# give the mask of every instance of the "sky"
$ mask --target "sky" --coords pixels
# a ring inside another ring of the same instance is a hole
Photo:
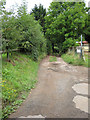
[[[28,9],[28,13],[30,13],[31,9],[34,8],[34,7],[36,3],[39,7],[40,2],[44,7],[44,8],[48,9],[50,4],[52,1],[53,0],[26,0],[28,4],[27,5]],[[6,0],[6,8],[8,11],[11,7],[12,9],[13,4],[15,6],[20,5],[21,5],[22,1],[23,0]],[[88,6],[88,3],[90,0],[85,0],[86,2],[86,6]],[[16,4],[17,4],[18,5],[16,5]]]
[[[44,6],[44,8],[48,9],[49,8],[49,6],[52,1],[52,0],[26,0],[27,3],[27,7],[28,7],[28,12],[30,12],[32,8],[34,8],[35,5],[36,3],[39,6],[39,4],[42,4]],[[12,5],[18,6],[17,5],[21,5],[22,2],[22,0],[6,0],[6,8],[8,11],[10,8],[12,8]],[[17,5],[16,4],[17,4]]]

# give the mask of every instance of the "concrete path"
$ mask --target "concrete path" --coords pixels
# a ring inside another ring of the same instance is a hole
[[[83,67],[79,66],[73,66],[68,64],[64,62],[61,58],[57,57],[57,62],[49,62],[49,56],[43,60],[40,65],[38,75],[38,82],[35,89],[32,90],[30,94],[26,100],[19,108],[16,112],[10,115],[10,118],[51,118],[88,118],[88,96],[89,98],[88,91],[88,68]]]

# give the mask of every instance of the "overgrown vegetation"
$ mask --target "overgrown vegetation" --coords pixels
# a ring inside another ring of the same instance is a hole
[[[66,52],[67,52],[68,48],[69,48],[73,46],[77,46],[76,41],[80,41],[80,38],[79,40],[81,33],[83,36],[83,40],[84,40],[90,35],[89,28],[89,13],[88,15],[89,8],[85,7],[85,3],[83,2],[53,2],[51,3],[47,12],[46,14],[46,11],[40,3],[39,8],[36,4],[35,7],[31,10],[30,14],[27,14],[27,5],[25,0],[23,0],[23,2],[21,6],[19,8],[18,6],[17,15],[12,11],[8,12],[5,10],[4,5],[1,4],[1,8],[0,6],[3,15],[1,19],[1,20],[3,24],[2,24],[3,50],[10,51],[15,48],[19,48],[21,51],[28,52],[33,56],[31,57],[35,60],[38,60],[39,55],[43,54],[42,53],[47,51],[47,54],[51,54],[55,53],[60,55]],[[43,26],[43,31],[42,29]],[[45,37],[44,35],[45,33]]]
[[[19,49],[24,52],[28,52],[31,56],[32,55],[33,60],[38,60],[38,57],[42,54],[46,52],[46,40],[42,31],[40,30],[42,29],[39,23],[37,22],[39,21],[35,21],[33,16],[29,14],[27,14],[27,6],[25,2],[23,2],[23,3],[18,9],[17,14],[15,17],[14,12],[8,12],[4,9],[2,10],[3,14],[2,19],[1,17],[2,23],[2,34],[3,42],[2,40],[3,47],[2,49],[10,52],[11,51],[14,49]]]
[[[84,40],[85,40],[87,34],[88,36],[90,35],[89,30],[89,14],[87,14],[89,8],[85,7],[85,3],[83,2],[52,2],[49,7],[48,11],[45,17],[46,34],[45,35],[48,41],[47,40],[47,45],[48,49],[47,50],[48,54],[50,54],[54,52],[56,52],[55,49],[56,46],[59,50],[59,53],[60,55],[66,52],[67,52],[68,48],[73,47],[71,46],[76,46],[76,41],[79,41],[79,38],[82,33]]]
[[[2,79],[3,79],[1,84],[2,86],[2,98],[3,114],[3,118],[7,118],[9,114],[10,114],[15,111],[18,107],[23,101],[27,96],[29,94],[30,90],[34,88],[35,86],[36,81],[37,83],[37,74],[39,62],[37,62],[33,61],[29,55],[27,55],[19,53],[15,53],[11,56],[10,57],[10,62],[7,62],[6,59],[6,55],[3,56],[3,62],[2,75]]]
[[[75,54],[74,52],[69,52],[65,54],[64,54],[61,56],[65,62],[66,62],[70,64],[76,65],[77,67],[77,65],[80,66],[90,67],[90,60],[88,54],[85,54],[85,61],[82,59],[81,59],[79,54]]]
[[[44,6],[40,4],[41,5],[37,6],[36,3],[34,7],[31,11],[30,14],[33,15],[35,20],[39,21],[40,25],[42,26],[43,30],[42,30],[44,33],[45,35],[45,20],[46,12],[46,8],[42,7]]]
[[[50,56],[49,61],[49,62],[53,62],[57,61],[57,58],[54,56]]]
[[[0,23],[0,34],[2,31],[2,46],[3,44],[2,50],[7,52],[7,53],[11,54],[9,59],[11,60],[7,61],[6,58],[6,54],[4,55],[3,53],[3,66],[2,71],[3,81],[0,83],[2,87],[3,97],[3,118],[7,118],[9,114],[15,110],[22,102],[26,97],[30,91],[34,86],[37,80],[36,78],[37,74],[38,66],[40,58],[41,59],[47,54],[59,56],[62,54],[62,57],[65,61],[74,65],[79,65],[88,66],[88,56],[86,55],[85,54],[86,62],[82,61],[77,54],[70,53],[64,54],[62,53],[66,53],[68,49],[72,47],[72,46],[76,47],[76,41],[80,41],[80,37],[81,33],[83,36],[83,40],[87,39],[89,43],[90,28],[89,25],[89,19],[87,18],[90,18],[88,12],[89,8],[85,7],[85,3],[83,2],[53,2],[51,3],[47,12],[46,14],[46,11],[40,3],[39,7],[38,8],[36,4],[29,15],[27,12],[27,5],[25,0],[21,0],[23,1],[22,5],[18,7],[17,14],[13,13],[15,12],[11,10],[9,12],[5,10],[5,4],[6,4],[5,0],[1,0],[0,3],[0,10],[1,16],[0,21],[2,25]],[[55,56],[51,56],[49,61],[52,62],[57,60]],[[22,53],[16,53],[12,54],[13,49],[20,49],[18,50]],[[1,40],[0,42],[0,52],[1,50]]]

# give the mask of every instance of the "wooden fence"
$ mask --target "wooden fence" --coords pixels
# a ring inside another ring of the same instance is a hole
[[[9,51],[0,51],[0,54],[7,53],[7,60],[9,61],[10,60],[9,57],[9,53],[16,51],[19,51],[19,49],[13,49]]]

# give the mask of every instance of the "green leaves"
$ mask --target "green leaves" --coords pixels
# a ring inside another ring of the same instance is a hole
[[[44,34],[45,32],[45,18],[44,18],[46,14],[46,9],[42,7],[44,6],[40,4],[39,7],[35,4],[35,5],[30,14],[34,16],[35,20],[37,20],[39,22],[43,29]]]
[[[31,89],[35,87],[35,83],[37,82],[37,75],[39,62],[36,62],[32,60],[30,55],[26,54],[18,53],[17,52],[13,53],[10,57],[11,62],[7,62],[5,61],[7,60],[3,59],[2,78],[2,83],[1,81],[0,86],[2,86],[2,111],[3,113],[2,118],[4,118],[4,119],[8,117],[8,115],[15,111],[23,101],[28,95],[30,93]],[[5,58],[7,57],[3,54],[2,57]],[[13,66],[13,64],[14,62],[15,66]]]
[[[85,23],[86,25],[87,16],[86,12],[85,3],[81,2],[61,2],[63,3],[59,2],[52,2],[48,10],[47,15],[45,18],[46,20],[46,33],[45,35],[49,41],[55,45],[53,46],[59,47],[59,51],[64,51],[66,50],[70,47],[74,45],[75,45],[76,38],[77,39],[78,39],[80,35],[84,33]]]
[[[22,50],[22,51],[29,52],[33,57],[33,59],[35,55],[35,59],[38,59],[38,55],[39,55],[43,52],[45,52],[46,42],[46,41],[42,32],[41,31],[42,27],[39,25],[38,21],[35,21],[33,16],[28,14],[27,13],[27,7],[25,2],[23,2],[23,3],[18,9],[16,17],[15,15],[14,17],[12,12],[11,16],[8,12],[4,13],[4,16],[2,18],[2,23],[3,21],[2,28],[2,37],[4,38],[3,45],[3,50],[6,50],[7,48],[7,44],[8,46],[8,50],[9,48],[11,52],[13,48],[14,49],[18,48]],[[6,41],[9,40],[8,42]],[[42,50],[41,48],[42,46]],[[35,50],[35,54],[34,52]]]

